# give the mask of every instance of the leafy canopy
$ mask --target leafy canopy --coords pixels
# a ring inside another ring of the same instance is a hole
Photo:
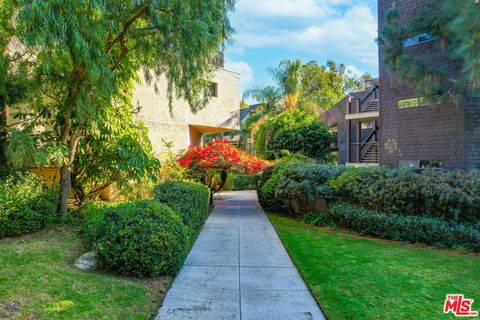
[[[143,71],[146,82],[153,82],[160,77],[165,77],[168,83],[167,92],[171,102],[174,97],[182,97],[189,103],[193,111],[197,111],[205,105],[209,97],[208,78],[212,69],[211,62],[222,42],[228,39],[231,32],[228,16],[234,5],[234,0],[84,0],[15,0],[18,9],[15,23],[10,23],[21,46],[35,52],[29,74],[38,85],[35,97],[29,105],[29,112],[21,115],[32,128],[39,125],[49,128],[53,132],[55,144],[69,150],[61,171],[61,202],[60,211],[65,214],[71,173],[76,161],[78,148],[86,147],[91,141],[81,142],[93,135],[108,144],[114,137],[105,138],[98,133],[112,134],[116,131],[109,128],[113,109],[118,102],[131,99],[131,87],[140,80],[139,72]],[[141,161],[142,153],[130,152],[130,156],[138,158],[130,163]],[[130,106],[123,102],[124,111]],[[131,169],[118,167],[123,171]]]
[[[328,156],[331,150],[331,144],[333,141],[333,136],[328,130],[323,123],[318,120],[313,116],[301,111],[288,110],[276,116],[266,119],[260,126],[255,135],[255,149],[257,156],[270,160],[281,157],[285,150],[294,153],[298,152],[308,157],[322,159]]]
[[[258,101],[261,105],[264,113],[271,113],[276,111],[292,109],[296,108],[305,111],[316,113],[320,110],[327,110],[333,106],[344,97],[346,93],[359,89],[370,76],[367,74],[359,78],[351,74],[343,64],[338,64],[330,59],[325,66],[320,65],[315,61],[311,61],[305,64],[301,60],[297,59],[295,60],[284,60],[276,67],[268,70],[275,85],[260,86],[256,86],[246,91],[243,96],[252,98]]]

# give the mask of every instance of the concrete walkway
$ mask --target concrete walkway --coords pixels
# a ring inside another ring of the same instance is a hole
[[[185,320],[189,319],[202,320],[232,319],[253,320],[278,320],[325,319],[321,311],[296,269],[264,212],[258,204],[256,193],[251,191],[222,193],[186,261],[168,293],[156,319],[167,320]]]

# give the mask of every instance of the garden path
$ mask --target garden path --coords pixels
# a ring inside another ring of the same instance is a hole
[[[326,319],[321,311],[291,260],[272,226],[258,202],[256,193],[252,191],[241,191],[239,192],[222,192],[216,200],[215,207],[200,234],[184,265],[166,296],[162,306],[156,319],[167,320],[187,319],[204,320],[229,319],[255,320]]]

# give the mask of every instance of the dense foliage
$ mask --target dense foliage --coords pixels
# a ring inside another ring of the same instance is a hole
[[[383,167],[338,167],[315,163],[292,157],[288,157],[277,163],[264,173],[259,190],[259,198],[263,208],[270,211],[302,213],[305,222],[328,227],[337,227],[389,239],[427,244],[443,248],[465,249],[471,251],[480,251],[480,218],[480,171],[426,171],[418,173],[410,169],[391,169]]]
[[[270,160],[280,157],[283,150],[287,150],[293,153],[299,152],[309,157],[319,159],[327,157],[330,153],[333,140],[333,136],[328,130],[323,123],[319,121],[314,117],[304,112],[294,111],[287,111],[276,116],[266,119],[260,126],[255,135],[255,146],[256,154],[260,157]]]
[[[267,162],[255,157],[244,151],[237,149],[226,141],[215,141],[207,145],[195,147],[193,146],[189,147],[188,152],[179,159],[179,163],[186,168],[195,171],[200,172],[205,169],[218,169],[227,170],[251,174],[258,172],[266,168]]]
[[[300,154],[293,154],[285,157],[279,160],[272,166],[267,170],[263,172],[258,190],[258,195],[261,206],[266,210],[273,211],[281,210],[283,205],[281,199],[276,199],[276,191],[278,187],[279,180],[288,166],[292,164],[308,162],[312,161]]]
[[[261,176],[260,174],[249,174],[229,173],[223,189],[226,190],[236,191],[241,190],[257,190]]]
[[[208,187],[198,183],[183,181],[168,181],[158,185],[155,189],[155,199],[162,203],[167,205],[171,208],[182,218],[183,222],[195,232],[200,230],[209,214],[210,192]]]
[[[178,161],[180,165],[187,169],[188,175],[192,178],[208,186],[212,191],[216,191],[222,189],[226,181],[229,172],[236,172],[240,173],[253,174],[265,169],[269,163],[233,146],[226,141],[214,141],[207,145],[195,147],[190,147],[187,151]]]
[[[35,81],[35,93],[27,111],[21,115],[26,128],[41,125],[51,129],[52,138],[45,141],[53,141],[59,148],[67,150],[61,173],[61,194],[60,212],[66,215],[67,201],[71,185],[70,179],[78,148],[89,134],[100,131],[108,115],[105,111],[118,101],[131,100],[131,86],[139,79],[139,72],[143,69],[145,81],[153,82],[163,76],[168,81],[167,92],[171,102],[174,97],[184,98],[195,112],[206,104],[210,96],[208,79],[212,70],[212,60],[221,44],[228,39],[231,32],[228,15],[234,6],[234,1],[224,0],[188,1],[184,0],[160,1],[111,0],[107,4],[94,0],[79,1],[71,0],[21,0],[13,2],[19,6],[15,10],[15,19],[5,20],[18,42],[19,57],[16,64],[29,63],[29,76]],[[121,145],[130,151],[134,149],[131,145]],[[29,51],[34,53],[35,59],[30,58]]]
[[[103,114],[98,116],[103,118],[96,127],[85,129],[85,137],[79,142],[77,156],[73,164],[72,183],[73,190],[79,202],[83,202],[87,199],[97,199],[104,189],[113,184],[121,190],[129,191],[133,183],[156,183],[156,176],[160,169],[160,163],[154,156],[152,146],[148,136],[148,129],[140,122],[136,121],[133,112],[133,107],[130,100],[130,94],[126,94],[121,100],[113,102],[105,108]]]
[[[406,215],[426,215],[452,221],[477,222],[480,217],[480,196],[478,192],[480,185],[480,176],[478,172],[465,173],[460,171],[451,173],[441,172],[420,174],[408,169],[399,169],[393,170],[382,167],[371,168],[348,168],[337,180],[330,183],[337,191],[341,192],[344,198],[353,203],[359,204],[363,207],[381,212],[396,213]]]
[[[12,142],[9,143],[10,128],[7,127],[7,106],[24,103],[31,97],[33,89],[36,85],[29,76],[29,65],[33,55],[32,51],[17,52],[9,49],[13,46],[18,46],[18,41],[13,22],[17,12],[19,3],[16,1],[0,0],[0,5],[0,171],[7,171],[7,166],[13,170],[18,170],[18,167],[12,166],[18,163],[17,161],[10,161],[5,153],[9,146]],[[48,141],[42,146],[48,148],[50,144],[49,145]],[[34,158],[34,154],[29,154],[29,158]]]
[[[399,9],[394,6],[387,12],[385,25],[380,30],[379,42],[382,47],[382,62],[403,81],[408,84],[413,84],[421,96],[432,97],[440,96],[449,97],[463,94],[466,84],[470,87],[470,94],[479,94],[480,72],[478,57],[480,49],[480,23],[478,17],[480,6],[480,1],[448,0],[441,1],[427,0],[428,5],[423,10],[419,10],[411,23],[406,25],[402,23]],[[422,34],[427,34],[434,38],[433,46],[451,61],[448,65],[432,64],[430,57],[411,53],[403,44],[403,40]]]
[[[15,236],[36,232],[48,224],[57,220],[56,210],[57,200],[57,196],[55,192],[47,189],[43,181],[35,175],[28,173],[15,173],[0,179],[0,238]]]
[[[422,216],[407,216],[399,214],[381,213],[364,209],[358,206],[346,203],[337,203],[332,205],[329,211],[325,213],[319,213],[323,218],[318,220],[318,224],[337,227],[352,230],[363,234],[372,235],[382,238],[426,244],[442,248],[448,248],[461,249],[471,251],[480,252],[480,224],[464,224],[453,222],[449,222],[437,218]]]
[[[253,87],[245,92],[244,96],[255,99],[260,103],[262,111],[267,114],[278,111],[297,109],[317,114],[321,110],[328,110],[344,97],[346,93],[360,89],[365,85],[365,81],[371,78],[367,73],[361,77],[357,77],[350,72],[348,70],[344,64],[338,64],[331,60],[327,61],[326,65],[319,65],[315,60],[304,64],[300,59],[294,60],[283,60],[277,67],[267,69],[275,85],[259,86]]]
[[[84,227],[85,233],[97,253],[102,266],[106,269],[126,275],[145,276],[157,276],[161,274],[173,274],[177,272],[182,264],[189,246],[189,228],[185,226],[180,217],[170,208],[153,200],[142,200],[144,201],[129,202],[110,207],[95,208],[95,212],[91,214]]]
[[[313,204],[319,199],[331,200],[335,197],[335,192],[328,184],[329,181],[338,177],[345,169],[344,167],[336,167],[324,164],[312,163],[291,163],[282,170],[279,176],[275,192],[275,198],[282,203],[285,208],[296,213],[308,210],[309,207],[314,208]]]

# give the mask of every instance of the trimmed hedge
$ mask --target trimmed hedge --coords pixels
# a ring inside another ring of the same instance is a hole
[[[343,198],[352,203],[357,203],[366,208],[378,211],[405,215],[430,216],[452,221],[476,223],[480,218],[480,180],[478,172],[467,173],[463,172],[450,173],[442,171],[433,173],[420,174],[408,169],[399,169],[393,170],[382,167],[369,167],[365,168],[349,168],[329,185],[342,194]]]
[[[170,207],[153,200],[142,200],[144,201],[129,202],[114,206],[103,206],[94,208],[87,218],[83,231],[84,235],[92,242],[93,249],[98,253],[100,265],[106,269],[126,275],[143,276],[157,276],[161,274],[174,274],[180,269],[188,250],[190,242],[189,238],[190,230],[184,224],[179,216]]]
[[[328,212],[316,214],[317,218],[312,217],[312,214],[306,216],[306,221],[313,222],[317,225],[327,226],[329,227],[333,226],[354,231],[363,234],[376,236],[382,238],[430,245],[442,248],[462,249],[467,251],[480,252],[480,223],[475,224],[464,224],[456,222],[448,222],[437,218],[421,216],[408,216],[393,214],[380,213],[368,210],[362,208],[348,203],[339,202],[332,205]]]
[[[258,174],[250,174],[228,173],[227,179],[223,188],[225,190],[237,191],[242,190],[257,190],[259,185],[260,175]]]
[[[322,198],[328,200],[332,199],[335,195],[335,191],[327,184],[327,182],[338,177],[345,169],[345,167],[339,167],[316,163],[291,163],[286,166],[284,170],[280,173],[275,192],[275,198],[283,202],[285,207],[289,207],[288,203],[291,201],[298,203],[302,203],[306,205],[314,203],[317,200]]]
[[[182,218],[184,223],[191,228],[196,231],[202,227],[209,213],[210,195],[209,189],[204,185],[198,183],[183,181],[168,181],[158,185],[155,189],[155,198],[162,203],[166,204],[171,208]]]
[[[282,210],[284,204],[280,200],[276,198],[275,194],[278,187],[278,183],[285,169],[290,165],[296,163],[313,163],[310,159],[301,154],[292,154],[277,161],[275,165],[264,171],[260,179],[260,184],[258,189],[258,193],[259,201],[263,209],[270,211],[275,211]]]
[[[37,231],[49,224],[57,221],[57,193],[47,188],[42,179],[31,173],[14,173],[5,177],[0,180],[0,238],[16,236],[32,233]]]

